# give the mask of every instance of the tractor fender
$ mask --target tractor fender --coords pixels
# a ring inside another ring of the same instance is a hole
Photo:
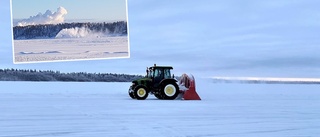
[[[178,81],[175,79],[163,79],[160,83],[159,85],[161,85],[165,83],[176,83]]]
[[[134,85],[133,84],[132,89],[136,88],[138,86],[145,86],[143,87],[149,90],[149,88],[151,84],[151,80],[147,79],[139,79],[141,80],[137,80],[133,81]]]
[[[145,88],[147,91],[148,92],[149,92],[149,88],[146,86],[142,84],[138,84],[140,85],[136,85],[132,90],[137,89],[135,88],[141,87]]]

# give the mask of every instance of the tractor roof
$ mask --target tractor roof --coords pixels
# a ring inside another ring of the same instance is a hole
[[[155,68],[160,68],[169,69],[173,69],[173,67],[171,66],[157,66],[155,65],[149,68],[152,68],[150,69]]]
[[[169,69],[173,69],[173,67],[169,66],[158,66],[154,67],[155,66],[149,68],[160,68]]]

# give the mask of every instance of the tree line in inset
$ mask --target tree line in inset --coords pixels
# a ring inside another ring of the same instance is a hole
[[[109,35],[114,35],[118,36],[127,35],[127,22],[123,21],[117,21],[119,22],[105,23],[107,22],[97,23],[90,23],[92,22],[84,23],[67,23],[53,24],[35,25],[21,26],[17,26],[13,27],[13,37],[15,40],[24,39],[28,39],[47,38],[55,38],[58,33],[62,30],[64,29],[81,28],[85,28],[90,30],[94,32],[98,32],[105,33]]]

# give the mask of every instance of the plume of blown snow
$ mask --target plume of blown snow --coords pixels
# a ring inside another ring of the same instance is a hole
[[[67,13],[67,10],[63,7],[59,7],[56,12],[51,12],[53,11],[47,10],[43,15],[42,13],[38,13],[38,14],[34,16],[30,16],[28,19],[24,19],[16,23],[16,26],[25,26],[29,25],[46,24],[54,24],[63,23],[64,21],[64,17]]]
[[[76,38],[93,37],[101,37],[107,35],[100,32],[96,32],[84,27],[78,28],[77,26],[76,28],[72,28],[66,29],[61,30],[56,36],[55,38]]]

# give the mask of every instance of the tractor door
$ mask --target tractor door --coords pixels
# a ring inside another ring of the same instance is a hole
[[[154,74],[153,83],[154,87],[158,87],[160,82],[164,79],[164,73],[162,68],[155,68],[154,70]]]

